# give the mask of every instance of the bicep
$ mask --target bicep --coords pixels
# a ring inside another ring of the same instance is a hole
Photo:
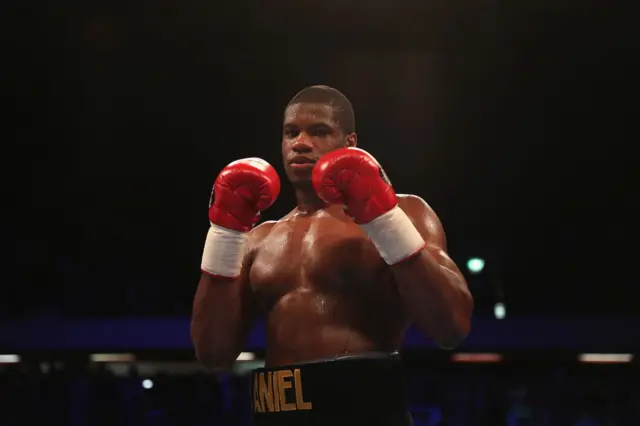
[[[425,242],[425,248],[434,259],[443,267],[455,274],[462,276],[462,274],[458,267],[450,257],[447,252],[447,242],[445,233],[441,222],[436,214],[430,206],[421,198],[417,196],[406,196],[403,200],[401,207],[405,212],[421,235]]]
[[[257,235],[252,231],[248,236],[241,268],[240,275],[234,279],[219,277],[202,272],[194,298],[193,317],[194,323],[204,328],[213,327],[235,334],[243,334],[246,328],[250,328],[252,321],[256,315],[256,303],[250,282],[250,272],[257,242]]]
[[[248,312],[245,308],[248,308],[252,302],[251,289],[248,276],[248,272],[249,268],[243,265],[242,271],[238,277],[234,279],[214,276],[202,271],[196,292],[194,303],[201,306],[206,309],[221,309],[226,307],[230,310],[237,306],[241,314]]]
[[[255,292],[251,284],[251,269],[257,253],[261,244],[268,234],[273,226],[275,222],[269,221],[261,224],[252,230],[249,234],[242,266],[241,274],[237,281],[237,296],[241,302],[243,307],[243,318],[248,323],[248,328],[259,313],[260,303]]]
[[[447,252],[438,245],[434,245],[427,243],[425,248],[429,253],[438,263],[442,267],[446,269],[457,276],[462,277],[462,273],[456,264],[449,256]]]

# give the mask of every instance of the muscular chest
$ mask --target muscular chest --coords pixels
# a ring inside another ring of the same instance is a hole
[[[388,270],[374,246],[360,227],[349,220],[326,215],[326,216],[307,218],[296,218],[278,223],[257,249],[250,273],[251,284],[254,289],[271,299],[277,298],[296,289],[305,288],[326,294],[337,293],[344,295],[348,293],[362,294],[363,289],[375,288],[375,284],[388,276]]]

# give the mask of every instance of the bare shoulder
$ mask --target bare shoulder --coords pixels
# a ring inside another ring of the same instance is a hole
[[[260,224],[252,229],[247,233],[247,243],[245,251],[244,265],[247,269],[251,265],[259,247],[264,240],[269,234],[274,225],[275,225],[276,221],[265,221]]]
[[[446,240],[442,224],[436,213],[426,201],[417,195],[407,194],[397,194],[398,202],[398,206],[405,212],[424,239],[430,243],[446,248]]]
[[[429,204],[424,199],[419,196],[410,194],[397,194],[398,201],[398,205],[409,217],[417,216],[416,219],[422,218],[427,219],[434,219],[439,220],[435,212]]]
[[[252,229],[248,234],[248,241],[250,246],[253,247],[260,244],[268,235],[271,231],[273,227],[278,221],[265,221],[260,224]]]
[[[295,215],[296,209],[294,209],[278,220],[272,220],[266,221],[261,223],[250,231],[248,235],[249,239],[249,245],[252,247],[259,245],[269,234],[271,232],[275,225],[292,217]]]

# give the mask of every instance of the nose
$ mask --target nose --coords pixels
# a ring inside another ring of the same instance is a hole
[[[293,143],[290,148],[297,154],[303,154],[312,152],[313,147],[310,141],[304,136],[300,135]]]

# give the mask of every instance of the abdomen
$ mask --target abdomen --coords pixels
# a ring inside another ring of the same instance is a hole
[[[391,352],[399,346],[404,328],[403,322],[397,313],[389,312],[363,312],[362,302],[355,306],[349,303],[349,299],[336,298],[317,292],[310,288],[300,287],[280,299],[267,315],[267,366],[274,366],[305,362],[348,354],[376,351]]]

